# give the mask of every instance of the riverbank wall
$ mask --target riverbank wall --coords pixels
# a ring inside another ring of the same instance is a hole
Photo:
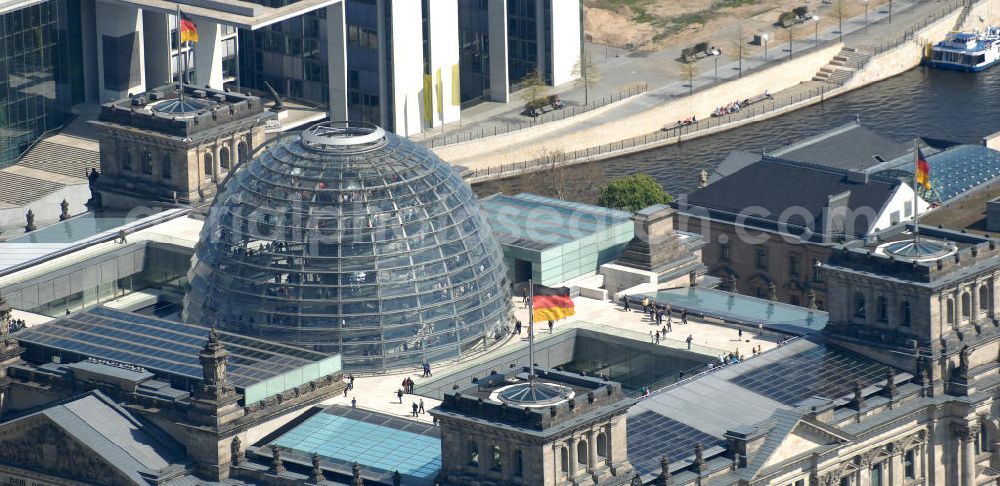
[[[686,117],[683,113],[703,113],[732,99],[743,99],[763,92],[759,84],[783,80],[783,89],[799,84],[810,78],[840,50],[841,44],[834,44],[801,57],[796,65],[789,61],[743,78],[717,85],[688,97],[674,100],[616,123],[630,127],[635,134],[595,146],[593,141],[606,139],[610,128],[607,124],[592,126],[585,124],[575,133],[545,140],[553,133],[539,135],[546,144],[532,147],[532,133],[521,134],[523,138],[502,141],[502,148],[481,142],[475,147],[442,147],[439,156],[467,169],[464,174],[468,182],[474,183],[517,176],[558,166],[598,161],[652,149],[728,130],[790,112],[903,73],[919,65],[928,44],[941,39],[958,24],[959,29],[970,29],[1000,23],[1000,0],[981,0],[968,7],[957,4],[951,9],[907,36],[894,47],[880,50],[843,86],[830,85],[825,89],[809,92],[810,96],[786,99],[766,110],[733,120],[701,118],[700,126],[678,131],[676,136],[666,137],[661,133],[647,131],[658,122],[650,119],[658,117],[661,125],[669,120]],[[631,132],[626,126],[614,133],[624,135]],[[570,151],[567,147],[587,147]],[[562,128],[553,126],[553,132]]]

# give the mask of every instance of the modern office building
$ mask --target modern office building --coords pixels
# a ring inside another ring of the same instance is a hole
[[[176,79],[180,70],[187,82],[198,87],[252,89],[265,94],[270,84],[284,98],[327,111],[331,119],[373,122],[405,137],[459,119],[461,107],[485,100],[506,102],[524,76],[536,68],[548,83],[559,84],[569,81],[580,51],[581,8],[579,0],[285,0],[235,1],[183,0],[179,2],[152,0],[8,0],[0,3],[0,166],[10,165],[41,135],[66,123],[74,105],[86,102],[101,104],[140,94]],[[197,24],[198,43],[178,46],[176,7]]]

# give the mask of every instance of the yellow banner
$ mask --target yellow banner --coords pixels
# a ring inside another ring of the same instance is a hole
[[[424,103],[423,116],[425,122],[431,122],[433,119],[433,100],[432,96],[433,86],[432,77],[429,75],[424,75],[424,95],[423,99]]]
[[[452,106],[461,106],[460,80],[460,69],[459,64],[454,64],[452,67]]]
[[[443,93],[442,72],[440,68],[436,69],[437,97],[438,113],[443,115]]]

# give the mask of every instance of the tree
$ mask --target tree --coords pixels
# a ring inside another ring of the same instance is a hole
[[[699,74],[699,70],[697,66],[693,63],[682,63],[681,70],[682,76],[688,79],[689,94],[693,93],[693,78]]]
[[[845,0],[833,0],[832,8],[834,13],[837,17],[838,21],[838,32],[839,40],[842,41],[843,25],[842,27],[843,18],[846,12]],[[866,29],[867,29],[867,24],[865,25]]]
[[[612,180],[601,188],[598,204],[605,207],[633,211],[637,211],[656,204],[666,204],[674,200],[658,182],[648,175],[639,173]]]
[[[519,94],[521,98],[525,101],[525,105],[529,110],[541,107],[548,103],[548,87],[536,68],[526,76],[521,82],[521,90]]]
[[[738,77],[742,79],[743,68],[742,61],[750,57],[750,51],[745,47],[748,43],[746,35],[742,29],[742,23],[738,27],[737,33],[731,45],[732,51],[736,53],[736,56],[739,63],[738,70]]]
[[[573,69],[573,74],[576,78],[573,84],[577,87],[583,87],[585,95],[585,107],[589,102],[589,89],[597,86],[602,78],[600,71],[593,62],[590,50],[585,49],[582,56],[579,57]]]

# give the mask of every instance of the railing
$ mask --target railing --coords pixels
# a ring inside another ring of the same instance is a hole
[[[511,133],[585,113],[634,96],[647,92],[649,86],[645,83],[627,86],[627,88],[584,105],[578,105],[566,106],[561,109],[556,109],[547,113],[518,122],[508,122],[502,125],[495,125],[491,128],[482,128],[449,135],[441,135],[423,140],[418,142],[430,148],[471,141],[489,137]]]
[[[822,86],[779,99],[761,102],[743,109],[740,112],[701,120],[691,124],[664,128],[658,131],[610,143],[569,152],[559,152],[533,159],[468,171],[462,175],[467,179],[476,180],[502,174],[512,174],[544,167],[555,167],[569,163],[640,147],[676,138],[681,139],[685,136],[712,129],[717,129],[721,126],[762,115],[795,104],[815,98],[821,98],[831,89]]]

